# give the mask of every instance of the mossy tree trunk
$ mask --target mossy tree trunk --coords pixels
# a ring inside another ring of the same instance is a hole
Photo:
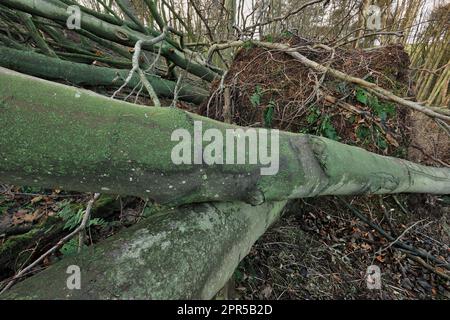
[[[0,66],[31,75],[51,80],[60,80],[67,81],[75,85],[86,86],[99,86],[118,87],[122,85],[129,74],[129,70],[109,68],[83,64],[49,57],[30,51],[18,50],[0,46]],[[206,99],[208,92],[204,89],[187,84],[182,84],[179,89],[178,96],[180,100],[199,104]],[[155,91],[159,96],[173,99],[176,83],[157,76],[147,75],[147,78]],[[127,87],[132,89],[138,86],[140,82],[139,76],[135,74],[128,83]]]
[[[89,247],[77,255],[65,258],[39,273],[19,283],[3,294],[0,299],[210,299],[219,291],[231,276],[241,259],[245,257],[253,244],[279,216],[286,202],[282,201],[253,206],[239,202],[190,205],[160,213],[124,230],[96,245]],[[67,267],[76,264],[80,269],[81,288],[70,290],[67,286],[67,280],[70,275],[66,273]]]
[[[149,40],[154,37],[135,30],[126,25],[121,25],[119,20],[116,25],[112,16],[107,20],[102,20],[102,18],[106,19],[104,15],[100,16],[94,12],[82,12],[80,22],[81,29],[88,31],[101,38],[131,47],[134,47],[135,43],[140,40]],[[68,5],[63,2],[55,0],[38,0],[34,1],[22,0],[3,0],[2,4],[12,9],[16,9],[30,14],[46,18],[58,22],[64,26],[71,14],[67,9]],[[144,45],[143,49],[156,52],[160,49],[163,56],[178,66],[199,77],[208,81],[212,81],[218,77],[218,74],[209,68],[196,62],[193,58],[188,56],[170,43],[174,42],[167,38],[166,40],[154,45]]]
[[[174,130],[183,128],[194,138],[195,121],[201,121],[203,130],[216,129],[226,137],[225,129],[239,129],[239,127],[219,122],[173,108],[145,107],[111,99],[92,92],[31,77],[1,68],[0,76],[0,180],[4,183],[83,191],[141,196],[160,203],[181,204],[212,201],[243,201],[255,204],[264,202],[322,195],[337,195],[371,193],[398,193],[402,192],[450,194],[450,169],[421,166],[405,160],[377,155],[356,147],[350,146],[321,137],[279,132],[279,157],[273,159],[278,161],[278,172],[273,175],[261,175],[262,169],[268,165],[256,164],[175,164],[172,160],[172,151],[180,143],[171,139]],[[247,147],[239,150],[248,157],[251,150]],[[224,142],[223,159],[227,157],[227,149]],[[276,135],[275,131],[267,130],[267,134]],[[247,131],[241,130],[241,139]],[[257,132],[264,135],[263,128]],[[203,140],[203,147],[209,144]]]

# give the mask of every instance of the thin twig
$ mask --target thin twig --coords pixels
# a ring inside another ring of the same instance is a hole
[[[91,200],[88,202],[86,210],[81,223],[79,227],[76,229],[79,229],[79,241],[78,252],[81,252],[82,247],[84,242],[85,234],[85,229],[91,215],[91,211],[94,203],[99,197],[101,193],[95,193]]]
[[[178,100],[179,91],[181,90],[181,81],[183,77],[181,74],[178,77],[174,90],[174,97],[172,102],[170,106],[171,107],[176,108]]]
[[[447,280],[448,281],[450,280],[450,276],[447,274],[434,267],[427,263],[421,258],[414,255],[410,253],[407,253],[408,258],[420,264],[425,268],[433,272],[439,276]]]
[[[140,40],[136,42],[134,49],[134,53],[132,59],[132,68],[129,73],[124,83],[113,93],[112,98],[114,98],[131,80],[135,72],[138,74],[142,82],[146,88],[149,94],[152,99],[155,106],[161,106],[159,99],[150,83],[144,73],[140,68],[139,64],[139,60],[142,48],[142,45],[146,45],[150,46],[163,41],[166,37],[167,33],[170,29],[169,27],[165,27],[162,33],[158,36],[152,39],[148,40]]]
[[[303,10],[310,6],[325,1],[323,0],[314,0],[306,3],[302,5],[298,8],[294,10],[290,11],[286,14],[282,16],[278,16],[266,21],[257,23],[253,25],[247,27],[242,31],[247,31],[276,22],[280,21],[284,21],[288,19],[290,17],[297,14]]]
[[[405,250],[410,253],[428,260],[432,261],[437,264],[444,267],[450,271],[450,264],[446,263],[446,262],[439,259],[427,252],[421,249],[418,249],[405,243],[401,241],[394,241],[397,240],[388,233],[380,226],[374,223],[368,218],[358,210],[344,200],[340,197],[336,198],[342,203],[356,216],[364,222],[374,229],[381,235],[391,242],[395,242],[394,246],[402,250]]]
[[[393,36],[402,37],[404,36],[402,32],[401,31],[397,32],[385,32],[382,31],[378,32],[374,32],[362,35],[336,44],[335,47],[337,47],[345,45],[353,42],[358,41],[364,38],[372,36],[384,35],[388,35]]]
[[[418,224],[424,221],[425,220],[421,220],[417,221],[403,231],[396,239],[391,242],[390,242],[388,246],[384,248],[380,248],[377,252],[378,255],[385,251],[400,241],[401,238],[410,230]]]
[[[386,219],[390,229],[391,229],[392,235],[393,233],[395,237],[397,234],[397,233],[388,214],[388,211],[383,201],[383,197],[381,196],[380,195],[379,202],[379,203],[383,211],[385,219]]]

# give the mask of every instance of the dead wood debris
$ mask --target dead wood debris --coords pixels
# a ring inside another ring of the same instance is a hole
[[[333,196],[317,199],[304,199],[290,202],[286,214],[278,224],[258,241],[248,257],[244,259],[236,273],[236,296],[245,299],[314,299],[358,298],[387,299],[450,298],[448,271],[436,263],[399,250],[370,226],[353,215],[350,209]],[[312,71],[285,53],[245,45],[238,52],[226,76],[212,86],[210,98],[200,108],[199,114],[222,121],[227,120],[242,126],[275,128],[290,131],[321,135],[345,143],[359,146],[376,153],[415,160],[438,166],[448,162],[446,148],[436,142],[423,148],[428,154],[419,158],[410,150],[423,145],[416,129],[418,114],[377,98],[364,89]],[[426,250],[442,261],[450,262],[448,223],[449,206],[447,198],[427,195],[406,195],[399,198],[395,196],[362,196],[348,198],[352,205],[369,217],[374,224],[382,226],[394,235],[399,234],[406,244]],[[360,50],[337,48],[334,53],[315,47],[313,43],[297,37],[280,40],[298,49],[301,54],[312,60],[374,83],[400,96],[414,96],[414,85],[409,78],[409,57],[401,46],[390,46],[372,50]],[[367,290],[365,277],[366,267],[375,264],[380,266],[383,276],[383,290]],[[435,125],[433,130],[428,130],[427,136],[443,136]],[[223,96],[226,91],[232,99]],[[426,115],[419,116],[429,120]]]

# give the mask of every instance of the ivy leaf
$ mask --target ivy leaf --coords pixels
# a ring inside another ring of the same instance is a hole
[[[328,116],[325,116],[321,124],[321,130],[324,136],[330,139],[335,140],[339,140],[339,137],[336,131],[336,130],[331,122],[330,116],[326,115]]]
[[[363,141],[370,135],[370,131],[368,127],[364,126],[359,126],[356,130],[356,135],[358,139]]]
[[[60,252],[65,256],[70,256],[76,254],[78,250],[78,239],[76,238],[74,238],[70,240],[61,247]]]
[[[318,116],[314,113],[312,113],[308,115],[306,121],[307,119],[308,124],[312,124],[316,122],[318,120]]]
[[[368,101],[368,96],[366,91],[362,89],[357,89],[356,94],[356,99],[357,101],[366,105]]]
[[[268,107],[264,111],[264,123],[265,127],[271,128],[272,127],[272,123],[274,111],[275,110],[274,105],[275,107],[275,102],[272,101],[274,100],[271,100]]]
[[[250,98],[250,102],[252,103],[253,107],[256,107],[260,105],[261,101],[262,94],[262,90],[260,86],[258,84],[255,88],[255,91]]]
[[[316,123],[320,116],[320,111],[316,106],[312,106],[310,109],[310,111],[306,119],[309,125]]]
[[[383,137],[378,137],[377,141],[377,145],[379,148],[384,150],[388,148],[388,145],[386,141]]]

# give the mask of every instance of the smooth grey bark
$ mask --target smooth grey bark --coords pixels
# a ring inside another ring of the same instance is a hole
[[[18,284],[0,296],[0,299],[210,299],[219,291],[231,276],[238,264],[248,253],[252,245],[279,216],[286,202],[267,203],[257,206],[235,202],[191,205],[160,213],[116,234],[105,240],[84,250],[76,256],[68,257]],[[66,283],[69,276],[66,272],[69,265],[76,265],[80,267],[81,275],[81,290],[69,290]]]

